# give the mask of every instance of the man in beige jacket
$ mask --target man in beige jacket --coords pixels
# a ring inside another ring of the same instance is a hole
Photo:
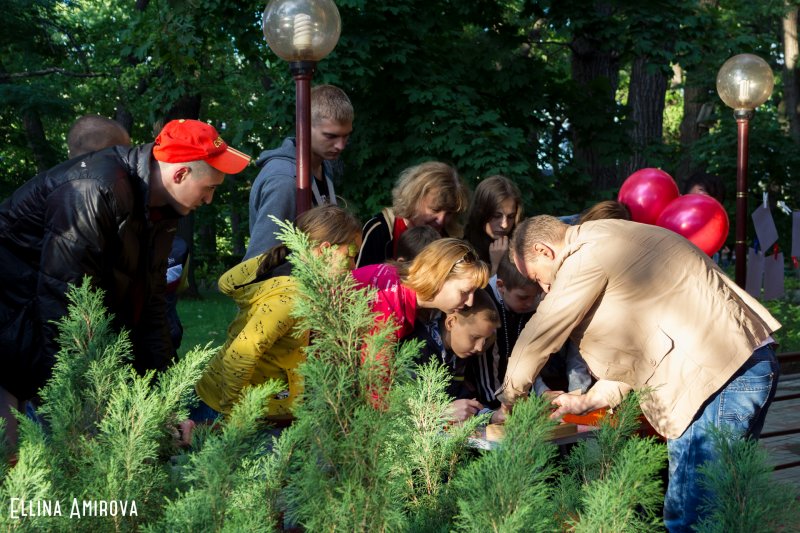
[[[777,384],[778,366],[774,356],[771,333],[781,326],[767,310],[726,276],[701,250],[679,235],[660,227],[619,220],[602,220],[571,227],[550,216],[537,216],[522,223],[512,237],[511,255],[521,273],[540,284],[547,295],[521,335],[511,355],[503,387],[497,393],[506,411],[521,397],[525,396],[548,357],[570,337],[576,344],[598,382],[583,396],[561,395],[554,400],[556,417],[617,405],[630,389],[652,389],[652,393],[641,405],[644,414],[655,429],[668,439],[670,481],[665,501],[665,520],[669,531],[686,531],[697,519],[697,507],[704,495],[698,484],[696,468],[715,456],[709,433],[712,427],[728,426],[735,436],[757,438]]]

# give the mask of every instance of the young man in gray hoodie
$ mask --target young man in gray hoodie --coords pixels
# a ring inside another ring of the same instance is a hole
[[[278,243],[275,233],[278,229],[270,214],[281,220],[295,221],[296,213],[296,146],[294,137],[287,137],[279,148],[262,152],[255,164],[261,168],[251,188],[249,203],[249,220],[250,240],[244,260],[249,259],[265,252]],[[312,206],[337,204],[332,177],[342,174],[342,165],[338,158],[345,147],[352,130],[354,111],[348,96],[340,89],[331,85],[320,85],[311,89],[311,172]]]

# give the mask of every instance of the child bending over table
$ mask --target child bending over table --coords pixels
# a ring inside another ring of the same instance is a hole
[[[477,398],[477,387],[466,372],[468,359],[483,353],[494,341],[496,331],[500,324],[497,308],[486,290],[480,288],[474,292],[472,305],[447,314],[437,314],[431,321],[417,323],[412,337],[425,341],[417,360],[418,364],[422,364],[435,360],[441,362],[449,371],[450,381],[446,392],[454,399],[451,405],[451,417],[457,421],[463,421],[477,414],[490,411]]]

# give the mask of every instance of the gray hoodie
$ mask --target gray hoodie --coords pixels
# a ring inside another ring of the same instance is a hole
[[[294,221],[296,216],[296,147],[294,138],[287,136],[279,148],[262,152],[255,164],[261,168],[251,188],[249,200],[249,220],[250,240],[244,260],[260,255],[279,243],[275,233],[279,228],[268,216],[272,215],[281,220]],[[342,174],[342,165],[340,161],[323,161],[323,169],[332,198],[328,203],[336,203],[331,178]],[[312,205],[319,205],[319,200],[312,194]]]

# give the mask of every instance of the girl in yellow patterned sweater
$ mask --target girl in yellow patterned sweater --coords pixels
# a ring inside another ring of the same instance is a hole
[[[296,332],[295,319],[291,315],[298,293],[296,280],[291,276],[291,265],[286,259],[289,250],[283,245],[278,245],[261,255],[245,261],[223,274],[219,281],[220,290],[235,300],[240,310],[228,329],[226,343],[211,361],[195,388],[199,398],[206,404],[194,412],[196,421],[212,419],[217,412],[227,414],[238,400],[242,389],[247,386],[260,384],[270,379],[276,379],[286,383],[286,389],[269,402],[268,418],[275,422],[289,422],[292,418],[292,403],[302,389],[302,379],[296,368],[306,358],[303,349],[309,342],[309,332]],[[297,228],[306,234],[318,250],[331,246],[342,258],[340,268],[353,269],[354,259],[360,245],[360,224],[350,213],[336,206],[315,207],[302,214],[296,221]]]

